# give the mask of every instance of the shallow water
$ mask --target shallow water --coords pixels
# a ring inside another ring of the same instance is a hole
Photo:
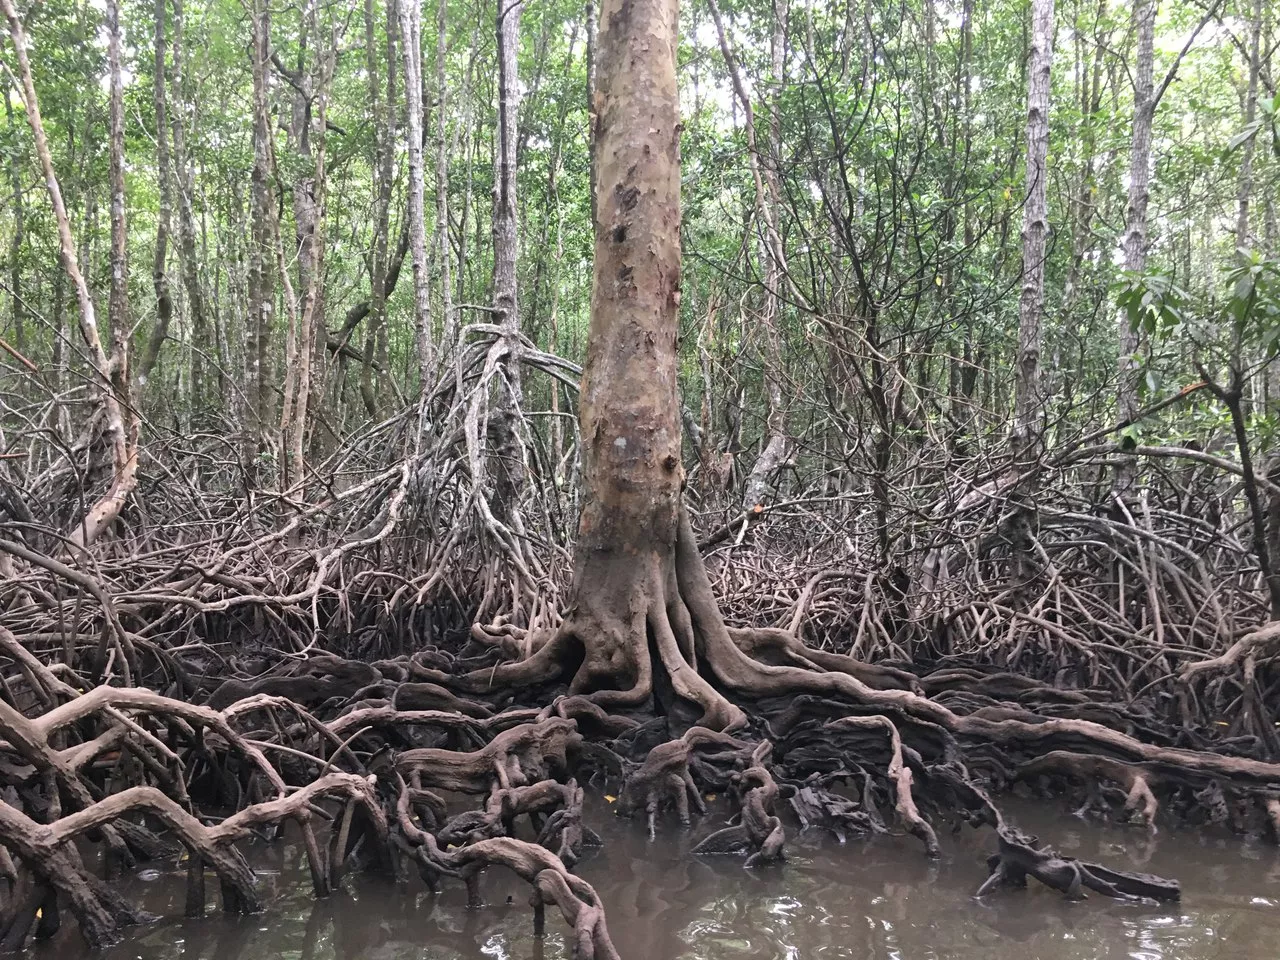
[[[1084,822],[1041,806],[1005,804],[1011,819],[1069,855],[1181,879],[1184,899],[1176,905],[1118,903],[1097,897],[1073,904],[1032,881],[1026,891],[1001,891],[980,902],[971,897],[985,876],[984,858],[995,842],[989,830],[943,838],[944,858],[931,864],[914,838],[883,837],[841,845],[818,831],[790,838],[786,864],[747,872],[736,857],[694,858],[686,852],[727,810],[685,831],[669,823],[651,844],[641,823],[618,820],[605,809],[590,810],[589,820],[604,836],[606,847],[588,854],[579,871],[604,898],[609,930],[625,960],[771,960],[775,958],[855,958],[859,960],[1081,960],[1088,958],[1215,960],[1280,957],[1280,849],[1230,837],[1164,831],[1152,838],[1140,829]],[[215,912],[216,883],[210,883],[210,916],[201,921],[182,921],[186,866],[173,863],[127,881],[128,892],[152,911],[172,918],[131,932],[125,942],[101,955],[104,960],[438,960],[496,958],[551,960],[570,957],[563,921],[549,908],[546,938],[533,937],[527,886],[505,871],[491,870],[485,878],[486,907],[468,911],[462,885],[453,881],[435,898],[417,880],[399,885],[370,876],[349,877],[345,891],[321,902],[313,899],[300,847],[285,842],[248,849],[266,894],[267,910],[256,916],[232,919]],[[34,951],[42,960],[87,955],[77,935],[64,935]]]

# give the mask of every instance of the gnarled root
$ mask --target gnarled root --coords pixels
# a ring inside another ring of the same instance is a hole
[[[467,884],[469,905],[478,906],[481,902],[478,881],[480,873],[489,866],[504,866],[534,886],[530,901],[534,911],[535,933],[542,934],[545,904],[555,904],[574,931],[574,956],[580,960],[621,960],[607,930],[603,908],[593,886],[573,875],[561,859],[543,846],[507,837],[482,839],[453,850],[442,850],[435,837],[415,824],[410,813],[410,793],[401,778],[396,808],[398,824],[408,843],[423,863],[443,875],[458,877]]]
[[[745,757],[750,749],[749,745],[725,734],[701,727],[692,727],[681,738],[654,746],[641,766],[626,779],[618,805],[619,814],[632,816],[642,808],[646,811],[650,839],[654,839],[656,820],[659,812],[667,803],[674,806],[681,822],[687,824],[690,820],[690,802],[701,814],[706,810],[700,791],[690,772],[690,765],[696,750],[727,752],[734,758]]]
[[[880,728],[889,735],[891,755],[887,770],[888,779],[893,785],[895,793],[895,809],[905,829],[920,840],[925,845],[927,856],[940,857],[940,850],[936,834],[928,822],[920,815],[912,794],[912,772],[904,763],[901,739],[897,727],[885,716],[850,716],[828,722],[824,729],[834,731],[863,728]]]
[[[765,766],[773,747],[767,741],[758,745],[752,753],[750,767],[732,776],[732,789],[740,795],[741,811],[738,823],[719,830],[702,840],[694,849],[693,853],[708,854],[735,854],[750,852],[746,867],[784,859],[785,834],[781,821],[774,813],[774,807],[780,790]]]
[[[502,731],[480,750],[469,753],[433,748],[421,748],[402,751],[395,760],[396,770],[403,775],[417,774],[437,788],[467,793],[485,793],[495,779],[502,788],[524,786],[552,776],[565,774],[569,766],[568,755],[579,748],[582,741],[574,720],[551,716]]]
[[[445,824],[438,834],[439,841],[449,845],[458,845],[513,834],[515,818],[527,814],[539,827],[538,843],[555,853],[570,868],[579,860],[584,844],[598,845],[600,839],[582,824],[583,791],[574,779],[563,785],[555,780],[544,780],[528,786],[504,788],[494,784],[483,811],[473,811],[460,814]]]
[[[1025,835],[1007,825],[997,829],[998,852],[988,859],[988,865],[992,873],[975,894],[980,898],[998,886],[1025,887],[1028,874],[1071,899],[1084,899],[1086,888],[1115,899],[1147,898],[1164,901],[1180,899],[1180,884],[1147,874],[1116,871],[1094,863],[1058,856],[1049,848],[1035,848],[1036,837]]]
[[[998,852],[987,859],[991,874],[975,894],[980,898],[998,886],[1025,887],[1028,875],[1074,899],[1083,899],[1085,888],[1116,899],[1145,898],[1166,901],[1180,899],[1180,883],[1152,875],[1117,871],[1099,864],[1058,856],[1050,848],[1036,848],[1037,838],[1023,833],[1007,823],[987,792],[974,784],[965,769],[956,762],[930,767],[930,776],[949,786],[975,825],[989,824],[997,832]]]

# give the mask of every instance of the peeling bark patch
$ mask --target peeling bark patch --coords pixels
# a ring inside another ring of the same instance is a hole
[[[617,243],[621,243],[625,242],[627,234],[627,228],[625,224],[619,224],[613,228],[612,235],[613,242]]]

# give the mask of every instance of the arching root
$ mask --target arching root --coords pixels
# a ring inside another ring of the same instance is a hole
[[[87,940],[97,947],[116,941],[120,925],[138,921],[116,895],[83,870],[71,841],[140,810],[164,822],[188,851],[192,867],[189,872],[188,913],[193,916],[204,912],[203,865],[213,867],[222,885],[224,908],[230,912],[253,912],[261,907],[252,871],[233,843],[248,837],[253,827],[293,818],[308,827],[314,803],[327,797],[339,797],[362,807],[384,847],[386,842],[386,821],[367,778],[345,773],[331,773],[284,797],[247,807],[214,826],[205,826],[156,787],[131,787],[49,824],[40,824],[6,804],[0,804],[0,840],[44,883],[66,899]],[[317,895],[329,893],[328,874],[314,842],[307,845]]]
[[[695,760],[695,751],[705,756],[720,753],[720,759],[741,764],[750,754],[751,746],[726,734],[700,727],[692,727],[680,738],[653,747],[640,767],[627,777],[618,803],[618,812],[628,817],[642,809],[646,812],[650,839],[654,839],[657,815],[668,804],[674,806],[682,823],[690,823],[690,802],[701,813],[706,811],[703,799],[690,771],[690,766]]]
[[[888,778],[895,788],[895,810],[904,828],[924,844],[928,857],[940,857],[940,849],[935,831],[919,813],[912,794],[912,772],[904,763],[901,739],[897,728],[887,717],[879,716],[862,717],[850,716],[827,722],[824,729],[836,732],[847,729],[879,728],[885,731],[889,738],[891,755],[887,770]]]
[[[772,751],[772,745],[766,741],[758,745],[752,753],[750,765],[747,769],[730,777],[732,789],[740,796],[741,810],[738,823],[717,831],[702,840],[694,849],[695,854],[736,854],[749,852],[746,867],[784,859],[785,834],[781,821],[773,812],[780,790],[765,765]]]
[[[459,846],[485,839],[513,835],[516,817],[529,816],[538,829],[538,843],[555,853],[570,868],[579,860],[584,844],[599,845],[599,838],[582,823],[583,791],[574,779],[563,785],[555,780],[545,780],[527,786],[502,788],[494,784],[483,811],[472,811],[460,814],[445,824],[438,834],[439,842]]]
[[[542,846],[507,837],[480,840],[454,850],[442,850],[434,837],[413,823],[409,793],[402,780],[396,807],[398,824],[406,839],[424,862],[442,874],[462,878],[467,885],[469,905],[477,907],[481,902],[478,881],[480,873],[489,866],[504,866],[531,884],[535,932],[541,934],[543,930],[545,905],[554,904],[574,931],[574,955],[577,960],[621,960],[606,928],[604,912],[597,894],[590,884],[568,872],[568,868],[560,858]]]
[[[580,747],[581,739],[574,720],[555,717],[546,717],[501,732],[479,750],[469,753],[433,748],[420,748],[403,751],[395,759],[396,770],[403,776],[419,775],[436,788],[474,794],[487,792],[495,779],[502,788],[519,787],[568,772],[569,764],[568,755]]]

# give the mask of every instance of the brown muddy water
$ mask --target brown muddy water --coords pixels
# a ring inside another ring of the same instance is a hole
[[[579,870],[605,901],[609,929],[624,960],[765,960],[799,958],[869,960],[1082,960],[1096,958],[1205,960],[1280,959],[1280,849],[1227,836],[1165,830],[1151,838],[1141,829],[1079,821],[1066,813],[1024,803],[1005,803],[1008,816],[1066,854],[1181,879],[1184,895],[1180,905],[1119,903],[1096,897],[1073,904],[1032,881],[1027,891],[1001,891],[979,902],[971,896],[985,877],[984,859],[995,841],[989,830],[944,837],[944,858],[931,864],[912,838],[882,837],[840,845],[820,831],[791,836],[785,865],[746,871],[740,859],[692,857],[688,849],[719,822],[715,808],[706,820],[684,831],[672,822],[650,844],[642,823],[619,820],[598,807],[588,815],[607,845],[588,854]],[[545,939],[533,937],[527,885],[503,870],[491,870],[485,878],[486,907],[469,911],[461,883],[448,881],[440,897],[430,895],[417,878],[401,884],[369,876],[351,876],[344,891],[325,900],[313,899],[301,848],[288,842],[247,848],[266,893],[266,912],[250,917],[225,917],[214,910],[216,884],[210,885],[210,917],[197,921],[182,920],[186,866],[170,862],[126,880],[127,892],[165,920],[131,931],[125,942],[98,956],[102,960],[553,960],[571,956],[563,921],[549,908]],[[40,960],[69,960],[90,954],[74,932],[31,951]]]

